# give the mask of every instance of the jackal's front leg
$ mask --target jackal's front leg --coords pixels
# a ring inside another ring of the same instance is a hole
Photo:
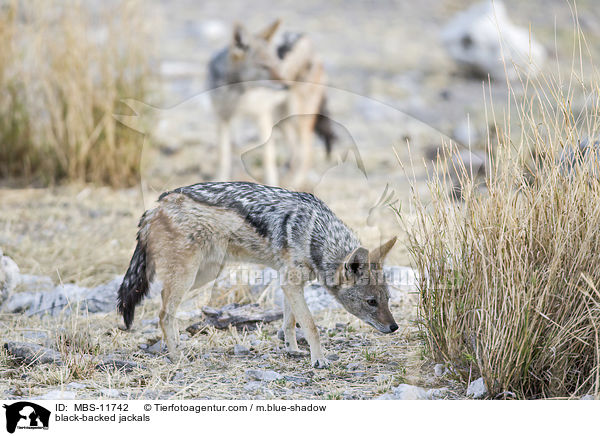
[[[324,356],[320,343],[318,331],[304,297],[303,287],[296,285],[286,285],[282,287],[284,292],[285,298],[288,303],[295,318],[300,324],[303,330],[308,343],[310,347],[311,363],[315,368],[326,368],[330,364]],[[285,329],[290,327],[284,322],[284,334],[287,342],[292,333]],[[296,342],[294,332],[294,343]],[[292,325],[292,329],[295,327]]]

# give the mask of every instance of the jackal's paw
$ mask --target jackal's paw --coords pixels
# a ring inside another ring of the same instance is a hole
[[[328,368],[330,365],[330,361],[323,357],[315,359],[314,358],[311,362],[312,366],[317,369],[321,369]]]
[[[181,363],[185,363],[189,362],[189,358],[185,355],[183,351],[175,351],[177,352],[168,353],[167,356],[170,362],[174,364]]]

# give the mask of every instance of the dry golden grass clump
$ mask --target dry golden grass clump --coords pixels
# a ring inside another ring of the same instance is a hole
[[[138,180],[141,139],[139,134],[118,123],[112,115],[119,110],[119,101],[124,98],[144,99],[147,95],[151,72],[149,53],[150,43],[149,25],[138,2],[119,2],[110,6],[103,5],[92,11],[92,6],[76,2],[14,1],[0,3],[0,87],[3,91],[0,96],[0,177],[47,184],[62,180],[128,185]]]
[[[461,167],[464,202],[454,202],[443,182],[443,174],[431,183],[432,204],[417,200],[417,223],[409,230],[411,253],[421,276],[419,314],[429,347],[436,358],[449,362],[464,382],[483,376],[491,396],[526,398],[566,397],[598,393],[600,386],[599,340],[600,314],[600,164],[600,146],[594,143],[600,128],[599,83],[594,73],[585,80],[583,62],[569,74],[553,76],[549,73],[536,81],[524,79],[518,92],[511,86],[510,91],[516,103],[502,115],[492,114],[496,127],[494,159],[489,161],[486,193],[478,192],[470,178],[468,167]]]

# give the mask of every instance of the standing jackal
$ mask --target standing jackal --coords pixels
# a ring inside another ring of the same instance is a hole
[[[284,297],[283,329],[287,351],[298,352],[295,331],[296,320],[300,323],[309,344],[312,365],[319,368],[327,366],[316,327],[303,295],[304,282],[316,277],[347,311],[384,333],[391,333],[399,329],[388,307],[389,293],[382,273],[382,262],[394,244],[396,237],[372,251],[365,249],[351,230],[320,200],[311,194],[243,182],[207,182],[180,188],[161,194],[156,208],[146,211],[140,220],[137,246],[118,294],[118,308],[128,329],[132,325],[135,307],[147,293],[152,281],[162,282],[162,308],[159,315],[160,323],[171,360],[176,358],[176,346],[179,338],[175,314],[185,292],[215,279],[227,261],[240,261],[267,265],[279,271]]]
[[[294,175],[292,186],[300,186],[304,181],[312,163],[312,145],[314,134],[322,138],[329,156],[335,136],[327,111],[324,85],[326,81],[323,63],[316,54],[307,36],[295,33],[286,33],[282,42],[275,50],[270,44],[280,24],[279,19],[260,32],[252,34],[239,24],[235,26],[230,45],[214,55],[208,66],[208,85],[211,90],[211,100],[218,119],[219,163],[218,180],[231,180],[233,152],[231,137],[231,124],[234,119],[241,116],[251,118],[259,129],[259,141],[247,149],[264,143],[263,167],[265,183],[276,186],[279,182],[275,144],[271,134],[275,123],[281,119],[285,139],[292,152],[291,164]]]

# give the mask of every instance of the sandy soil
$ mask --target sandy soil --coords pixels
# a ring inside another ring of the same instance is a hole
[[[279,2],[276,7],[262,0],[248,9],[247,1],[230,1],[225,11],[220,2],[181,1],[176,8],[157,0],[151,3],[159,19],[161,84],[151,104],[160,106],[153,111],[155,128],[140,137],[142,175],[139,186],[118,191],[102,187],[72,185],[41,189],[0,189],[0,247],[17,262],[23,273],[47,275],[57,282],[93,286],[124,273],[133,250],[137,219],[165,189],[213,179],[216,162],[214,118],[204,92],[205,66],[211,54],[227,42],[230,23],[237,19],[256,30],[273,18],[283,17],[284,28],[309,32],[325,62],[331,88],[329,95],[332,118],[336,121],[339,140],[330,161],[317,143],[309,188],[319,196],[371,246],[395,234],[401,239],[387,260],[390,265],[410,265],[403,227],[390,207],[376,207],[387,186],[408,224],[411,220],[411,183],[418,194],[426,195],[427,173],[423,164],[423,149],[438,145],[469,117],[479,131],[486,132],[480,81],[462,76],[445,54],[438,40],[439,29],[449,16],[471,2],[459,1],[384,2],[375,4],[356,1],[326,6],[321,2]],[[0,313],[1,340],[26,340],[61,348],[71,363],[64,368],[53,365],[23,366],[0,351],[0,392],[9,397],[36,396],[53,389],[75,390],[80,398],[102,396],[175,398],[371,398],[389,391],[392,386],[405,382],[426,387],[449,387],[449,398],[465,393],[450,377],[436,378],[420,340],[416,320],[416,295],[409,295],[391,308],[402,326],[397,335],[383,336],[339,309],[318,315],[324,347],[339,357],[328,371],[311,370],[308,359],[294,359],[284,355],[276,335],[278,321],[252,333],[211,330],[183,341],[191,361],[172,365],[163,356],[146,353],[138,346],[153,344],[160,336],[155,320],[159,303],[148,300],[138,312],[136,329],[128,334],[117,329],[117,314],[40,319]],[[568,5],[561,1],[522,2],[510,0],[508,10],[517,23],[532,22],[537,38],[550,48],[554,45],[554,14],[559,25],[571,22]],[[86,357],[114,354],[145,366],[130,373],[97,371]],[[249,368],[272,369],[293,378],[269,383],[249,384],[244,371]],[[260,158],[247,155],[248,171],[238,161],[236,179],[261,180]],[[598,18],[589,1],[577,3],[592,38],[598,38]],[[570,47],[568,31],[557,32],[558,51]],[[366,169],[366,175],[359,171],[354,157],[346,152],[357,147]],[[243,344],[251,350],[248,356],[231,356],[234,344]],[[503,103],[506,93],[504,84],[493,84],[492,94]],[[244,128],[239,141],[253,135],[252,129]],[[282,167],[288,154],[280,149]]]

